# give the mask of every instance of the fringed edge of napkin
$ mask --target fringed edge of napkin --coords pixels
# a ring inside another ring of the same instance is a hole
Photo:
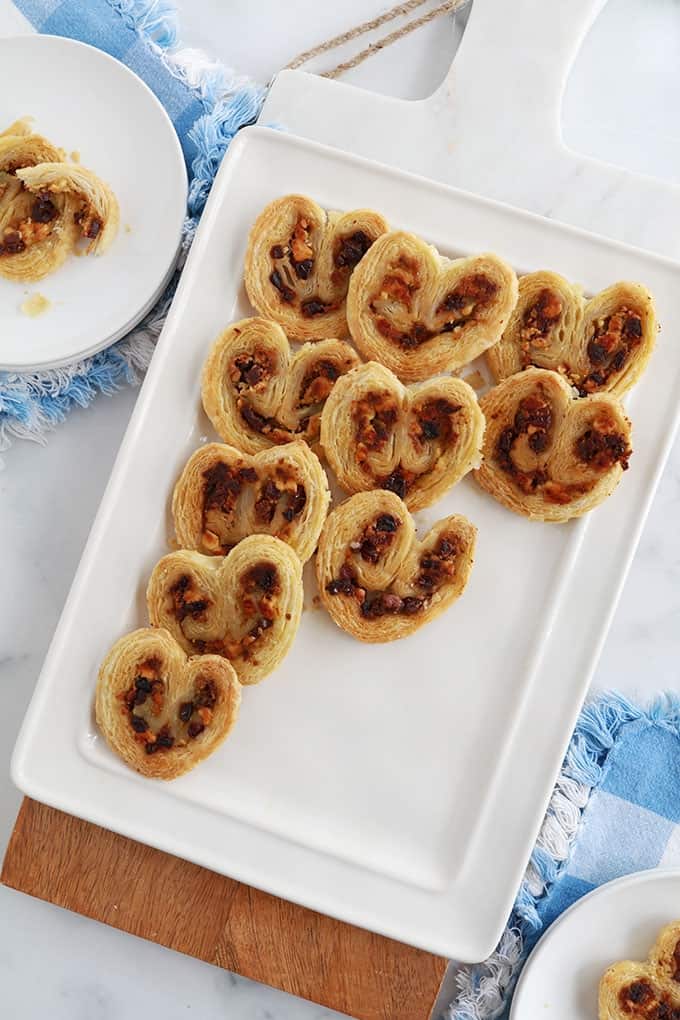
[[[6,450],[16,437],[45,443],[47,434],[66,418],[68,412],[77,406],[86,408],[99,393],[110,394],[124,386],[137,384],[148,366],[177,284],[178,275],[192,241],[215,175],[228,146],[237,131],[257,118],[265,96],[265,88],[237,74],[193,48],[177,49],[178,19],[174,5],[163,0],[108,0],[111,7],[155,51],[170,73],[182,80],[204,105],[206,112],[196,120],[189,132],[197,153],[191,164],[188,205],[178,269],[162,298],[135,330],[111,347],[64,368],[30,373],[0,373],[0,451]]]
[[[623,726],[643,718],[680,736],[680,698],[672,694],[663,694],[644,711],[618,693],[606,693],[585,705],[572,738],[508,924],[494,953],[483,963],[462,967],[457,975],[458,995],[448,1011],[449,1020],[492,1020],[500,1015],[506,1007],[524,962],[542,932],[543,925],[538,913],[539,902],[550,892],[566,865],[591,793],[601,782],[609,753],[616,742]]]

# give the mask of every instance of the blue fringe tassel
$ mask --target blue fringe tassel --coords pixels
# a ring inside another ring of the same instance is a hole
[[[463,1000],[458,1006],[454,1001],[449,1011],[450,1020],[488,1020],[493,1016],[505,1015],[509,999],[524,961],[542,933],[544,924],[539,915],[539,906],[568,864],[568,860],[555,860],[544,848],[536,846],[531,857],[532,869],[542,884],[543,890],[539,897],[533,894],[526,879],[520,887],[505,933],[497,950],[488,961],[461,970],[458,983],[463,991]],[[602,780],[609,754],[627,724],[641,720],[662,728],[680,738],[680,696],[673,693],[663,694],[644,710],[635,705],[618,692],[608,692],[587,703],[583,708],[564,760],[560,777],[580,783],[590,793]],[[503,958],[503,945],[508,935],[518,936],[521,950],[511,961]],[[489,1002],[494,1002],[498,1005],[492,1009]]]
[[[165,0],[108,0],[109,4],[124,20],[128,28],[143,36],[161,49],[168,50],[176,45],[178,36],[178,19],[175,5]]]

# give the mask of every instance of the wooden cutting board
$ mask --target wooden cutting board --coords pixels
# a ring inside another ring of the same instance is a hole
[[[513,0],[475,0],[460,50],[444,83],[429,99],[419,102],[400,101],[296,71],[285,71],[274,81],[260,120],[280,123],[292,132],[672,256],[680,256],[680,234],[668,227],[680,218],[680,189],[579,155],[565,148],[560,138],[559,119],[564,84],[581,40],[605,0]],[[446,969],[445,960],[291,904],[27,799],[23,803],[6,855],[0,881],[13,888],[363,1020],[428,1020]]]
[[[448,963],[443,959],[294,905],[26,798],[23,802],[8,847],[0,877],[3,884],[213,964],[318,1003],[361,1020],[428,1020]]]

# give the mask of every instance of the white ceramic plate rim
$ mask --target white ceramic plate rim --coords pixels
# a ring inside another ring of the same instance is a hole
[[[532,951],[523,969],[514,992],[510,1014],[510,1020],[529,1020],[520,1016],[519,1011],[522,1005],[521,998],[524,989],[534,978],[536,973],[540,968],[545,954],[550,951],[554,939],[561,931],[566,924],[570,924],[573,916],[590,907],[594,902],[614,896],[624,888],[675,879],[680,884],[680,868],[669,868],[659,867],[632,873],[612,880],[594,889],[587,893],[570,906],[553,922]],[[674,918],[669,915],[669,922]]]

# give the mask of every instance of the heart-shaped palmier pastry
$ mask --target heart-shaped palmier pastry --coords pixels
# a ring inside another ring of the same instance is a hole
[[[275,669],[287,654],[299,625],[303,602],[302,565],[294,551],[282,541],[267,535],[252,535],[241,542],[224,558],[207,557],[195,552],[182,550],[166,555],[154,567],[147,590],[147,602],[150,620],[154,626],[166,628],[188,654],[216,654],[230,659],[242,684],[257,683]]]
[[[293,354],[283,328],[269,319],[249,318],[235,323],[222,333],[213,346],[203,369],[202,384],[203,406],[216,431],[223,440],[248,453],[253,453],[300,438],[313,445],[318,441],[321,410],[337,379],[361,362],[353,349],[346,341],[331,339],[306,344]]]
[[[607,390],[621,397],[642,374],[654,347],[657,329],[653,297],[641,284],[629,282],[616,283],[587,301],[583,298],[581,290],[557,274],[549,271],[537,271],[520,278],[518,302],[500,341],[486,353],[486,359],[496,379],[501,380],[531,365],[559,371],[584,395]]]
[[[106,183],[89,170],[77,164],[58,162],[46,163],[18,170],[17,176],[32,195],[41,201],[52,201],[62,196],[74,210],[73,217],[77,229],[76,236],[86,242],[85,253],[102,255],[116,236],[119,222],[119,207],[115,196]]]
[[[96,720],[109,745],[131,767],[146,776],[171,780],[188,771],[214,751],[228,735],[238,716],[241,699],[241,688],[234,670],[228,661],[216,655],[205,655],[189,659],[166,629],[142,628],[122,637],[109,652],[100,669],[96,695]]]
[[[484,459],[474,478],[497,500],[515,512],[539,520],[561,522],[580,516],[600,504],[616,487],[631,455],[631,425],[617,399],[608,393],[595,394],[581,399],[560,374],[546,370],[529,368],[499,384],[480,399],[487,423],[484,444]]]
[[[18,121],[0,135],[0,275],[15,280],[28,282],[38,280],[60,266],[69,254],[75,239],[77,228],[73,218],[74,210],[66,196],[40,198],[28,191],[17,175],[17,171],[45,162],[59,161],[61,152],[47,140],[31,132],[28,121]]]
[[[472,569],[477,530],[465,517],[454,515],[438,521],[421,542],[417,540],[413,521],[404,504],[394,493],[375,490],[352,496],[330,513],[321,535],[316,560],[316,574],[322,602],[336,624],[354,637],[365,642],[386,642],[408,636],[440,614],[462,594]]]
[[[264,209],[251,229],[245,261],[245,284],[249,299],[260,314],[282,323],[289,338],[302,341],[347,336],[346,299],[348,284],[352,272],[376,239],[389,228],[380,214],[364,209],[343,213],[325,211],[310,198],[300,195],[287,195],[272,202]]]
[[[609,967],[602,977],[599,988],[599,1020],[655,1020],[660,1017],[669,1020],[680,1020],[680,922],[674,921],[662,930],[646,961],[621,961]]]
[[[42,137],[31,133],[27,122],[18,122],[10,128],[18,133],[0,135],[0,275],[14,280],[27,282],[39,280],[60,266],[81,238],[87,239],[87,253],[101,253],[107,248],[117,231],[119,214],[117,201],[108,187],[90,171],[77,164],[62,162],[63,153]]]
[[[517,299],[517,277],[512,268],[495,254],[484,254],[450,261],[419,238],[407,232],[391,232],[379,238],[352,275],[347,300],[347,319],[352,337],[362,357],[379,361],[405,381],[421,380],[442,372],[457,371],[499,340]]]
[[[343,489],[351,493],[377,488],[387,489],[402,497],[411,510],[419,510],[430,505],[480,462],[484,421],[474,390],[460,379],[445,377],[406,387],[385,367],[375,362],[369,362],[352,371],[339,380],[327,401],[322,415],[321,442],[326,457]]]
[[[330,497],[326,475],[318,459],[304,442],[298,441],[249,456],[228,445],[212,443],[199,448],[189,459],[175,487],[172,508],[178,545],[210,555],[225,555],[242,539],[253,534],[269,534],[287,542],[304,562],[312,555],[328,509]]]

